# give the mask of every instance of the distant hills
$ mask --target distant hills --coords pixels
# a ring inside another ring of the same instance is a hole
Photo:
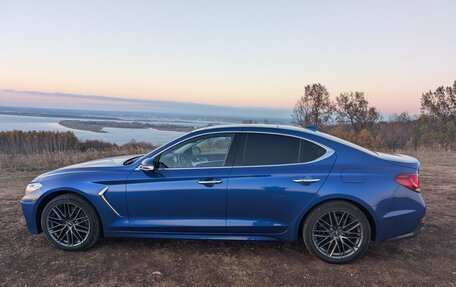
[[[273,123],[286,123],[290,121],[290,110],[284,109],[275,109],[252,107],[234,107],[202,104],[198,103],[154,100],[122,98],[91,95],[83,95],[63,93],[52,93],[33,91],[0,90],[0,105],[4,107],[38,108],[43,109],[59,109],[101,111],[132,112],[151,114],[173,115],[178,117],[185,116],[208,118],[226,119],[253,120],[261,121],[266,120]]]

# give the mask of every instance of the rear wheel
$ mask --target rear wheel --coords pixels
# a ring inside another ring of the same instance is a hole
[[[78,251],[87,249],[96,243],[100,236],[101,231],[98,216],[93,207],[84,199],[76,195],[70,194],[65,194],[52,199],[45,207],[41,216],[41,225],[47,239],[55,246],[61,249],[71,251]]]
[[[303,236],[307,249],[316,257],[326,262],[340,264],[351,262],[362,255],[367,249],[370,241],[371,233],[370,225],[365,215],[359,208],[354,205],[344,201],[332,201],[319,205],[309,214],[304,223],[303,228]]]

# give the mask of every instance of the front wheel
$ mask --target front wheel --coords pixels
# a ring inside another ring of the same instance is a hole
[[[96,243],[100,236],[101,231],[98,216],[93,207],[84,199],[76,195],[70,194],[65,194],[52,199],[45,207],[41,216],[41,225],[46,237],[52,244],[60,249],[71,251],[79,251],[87,249]]]
[[[316,257],[326,262],[340,264],[351,262],[362,255],[367,250],[371,236],[371,230],[369,222],[363,212],[357,207],[345,201],[332,201],[319,205],[309,214],[304,223],[303,228],[303,236],[307,249]]]

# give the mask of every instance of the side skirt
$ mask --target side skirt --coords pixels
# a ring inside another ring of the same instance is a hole
[[[206,234],[181,234],[159,233],[145,233],[123,232],[105,232],[104,237],[120,237],[133,238],[137,238],[176,239],[209,240],[228,240],[251,241],[283,241],[282,239],[275,237],[271,236],[257,235],[252,235],[214,234],[210,235]]]

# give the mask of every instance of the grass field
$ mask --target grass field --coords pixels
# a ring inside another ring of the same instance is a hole
[[[302,243],[203,241],[123,239],[104,239],[92,249],[79,253],[64,252],[51,247],[42,235],[32,235],[26,229],[19,203],[27,183],[50,166],[40,164],[39,157],[22,168],[16,161],[16,168],[8,168],[7,158],[2,158],[0,177],[0,284],[7,286],[16,285],[39,286],[60,285],[65,286],[82,285],[104,286],[153,285],[165,286],[188,285],[206,285],[269,286],[292,285],[327,286],[456,286],[456,152],[419,152],[412,155],[421,161],[421,173],[423,184],[423,194],[428,207],[425,229],[417,238],[371,246],[364,257],[352,264],[339,266],[326,264],[312,257]],[[56,160],[52,165],[57,165],[60,161]]]

